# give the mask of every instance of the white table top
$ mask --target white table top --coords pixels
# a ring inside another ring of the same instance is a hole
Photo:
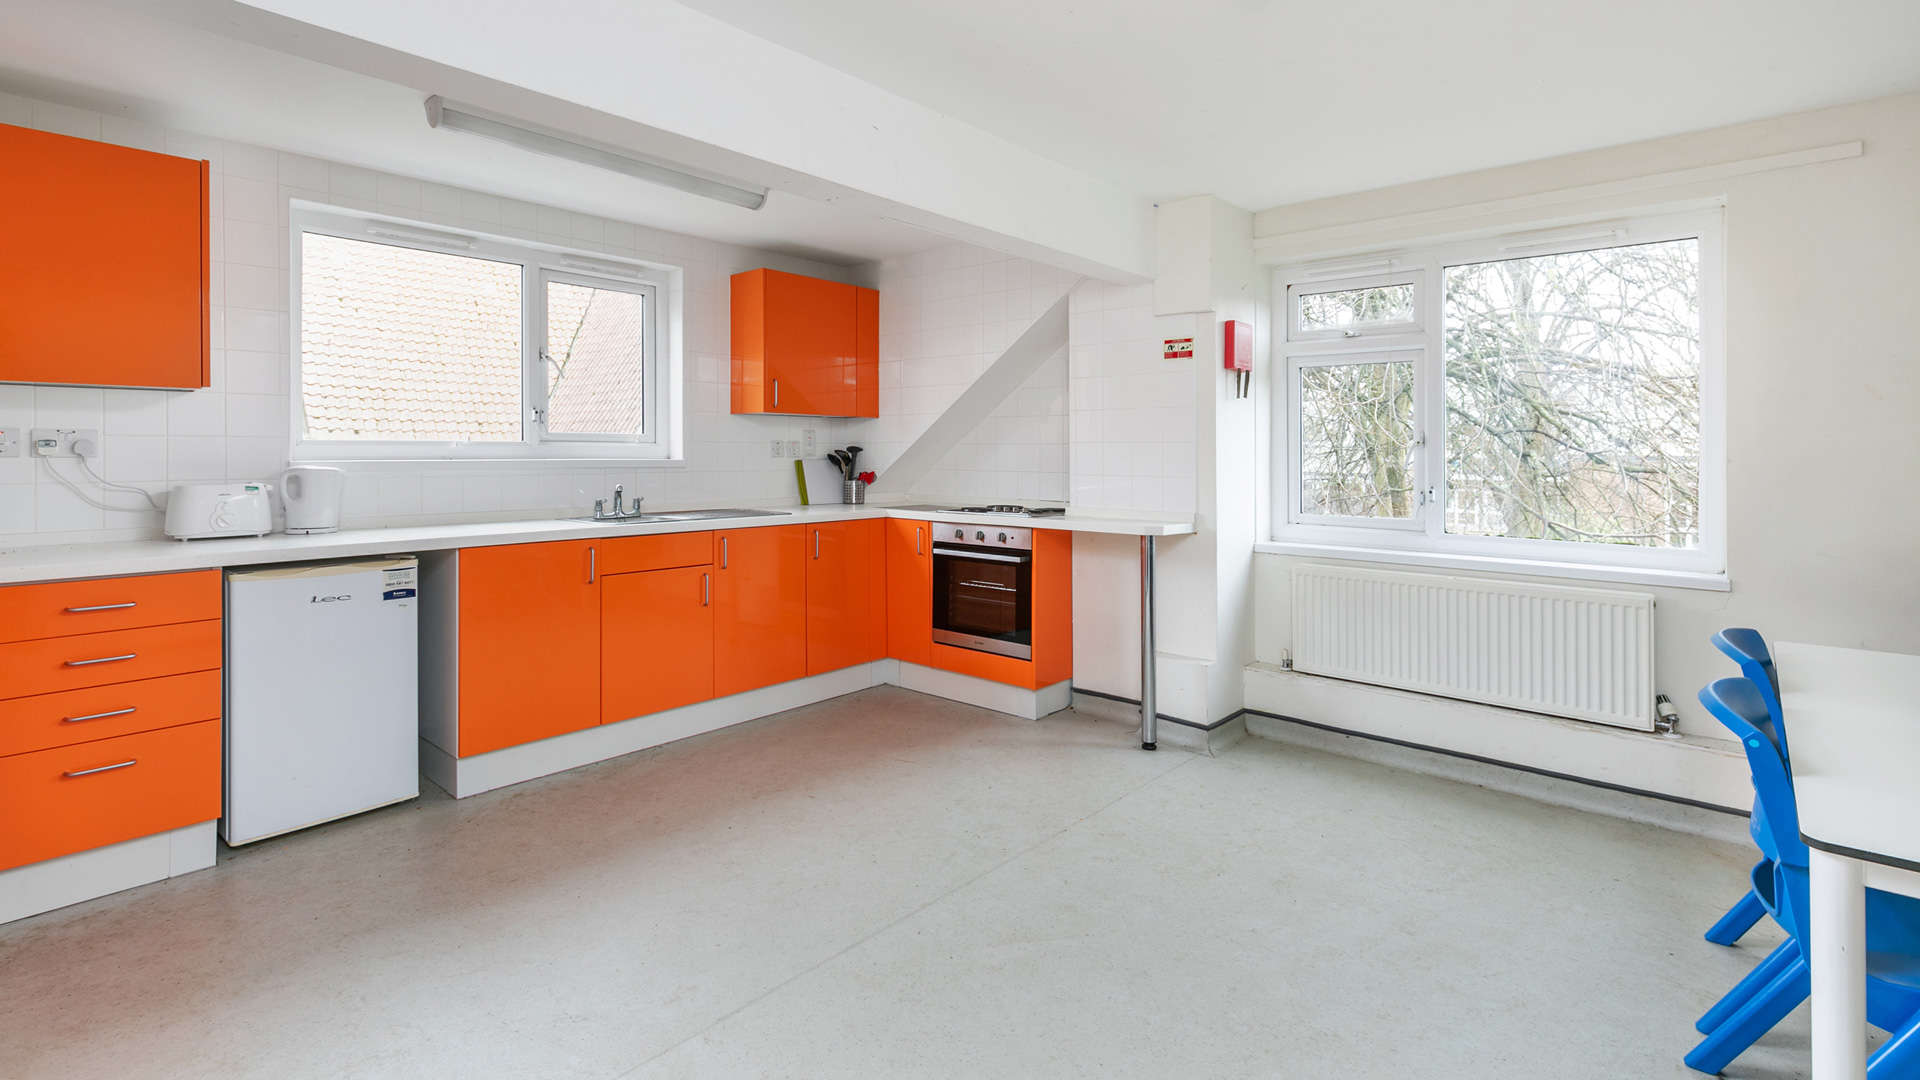
[[[188,541],[157,539],[88,544],[29,546],[0,550],[0,584],[99,577],[403,553],[532,542],[699,531],[872,518],[925,519],[1106,534],[1167,536],[1193,533],[1193,516],[1134,518],[1079,514],[1037,517],[926,512],[885,507],[827,504],[808,507],[785,507],[780,515],[674,522],[611,525],[556,519],[473,522],[393,528],[350,529],[324,535],[288,535]]]
[[[1920,656],[1778,641],[1772,648],[1777,667],[1802,835],[1809,845],[1911,870],[1920,870]]]

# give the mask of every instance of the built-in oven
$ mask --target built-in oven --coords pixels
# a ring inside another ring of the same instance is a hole
[[[933,642],[1027,660],[1032,659],[1032,532],[1024,528],[931,522],[933,595],[932,632]]]

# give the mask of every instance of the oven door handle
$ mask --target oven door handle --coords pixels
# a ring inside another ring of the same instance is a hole
[[[1031,562],[1031,554],[1013,555],[944,546],[936,544],[932,550],[933,555],[1007,563],[1020,564]]]
[[[1020,589],[995,583],[975,580],[957,582],[959,586],[970,588],[976,588],[1007,593],[1018,593]]]

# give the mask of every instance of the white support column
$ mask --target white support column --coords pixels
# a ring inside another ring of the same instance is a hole
[[[1858,860],[1810,848],[1810,939],[1813,1080],[1862,1080],[1866,1077],[1865,966],[1865,892],[1863,868]]]

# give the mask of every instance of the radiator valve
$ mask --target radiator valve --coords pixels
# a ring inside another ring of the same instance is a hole
[[[1663,693],[1656,695],[1655,705],[1656,709],[1655,732],[1663,738],[1677,739],[1681,737],[1678,727],[1679,714],[1668,696]]]

